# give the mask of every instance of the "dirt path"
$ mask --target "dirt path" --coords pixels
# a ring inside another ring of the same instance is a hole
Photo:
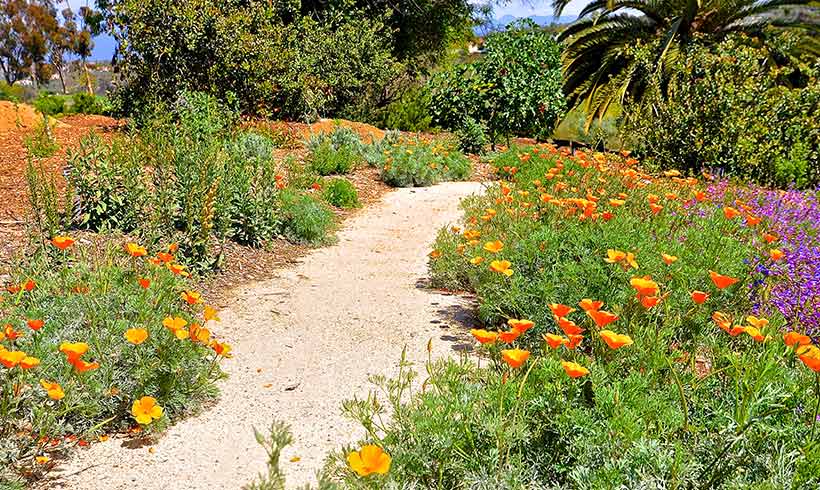
[[[222,396],[216,406],[171,428],[150,453],[147,447],[129,448],[131,440],[113,439],[81,451],[66,464],[48,487],[90,490],[138,488],[142,490],[239,489],[264,468],[265,453],[254,441],[253,426],[265,430],[275,418],[292,425],[296,443],[284,453],[283,464],[288,474],[289,489],[310,481],[328,451],[362,437],[362,430],[340,416],[340,403],[355,394],[365,396],[370,388],[368,374],[394,375],[403,345],[407,345],[410,360],[426,360],[426,342],[433,337],[434,355],[447,355],[460,345],[454,322],[448,322],[443,313],[460,311],[460,299],[419,289],[416,282],[426,277],[427,254],[438,228],[460,218],[459,199],[480,190],[480,183],[451,183],[423,189],[401,189],[386,195],[383,201],[348,221],[339,234],[339,244],[313,252],[296,268],[281,271],[277,278],[241,290],[233,307],[223,312],[220,333],[234,345],[235,357],[224,365],[230,377],[221,384]],[[288,462],[293,455],[302,458],[298,463]]]

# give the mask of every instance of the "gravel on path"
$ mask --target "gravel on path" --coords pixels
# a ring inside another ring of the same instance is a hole
[[[235,357],[223,365],[229,377],[220,383],[221,397],[214,406],[171,427],[151,450],[128,439],[113,438],[75,453],[51,475],[46,487],[85,490],[123,489],[162,490],[240,489],[265,468],[265,452],[255,441],[253,427],[264,431],[275,418],[290,423],[296,442],[283,453],[282,464],[288,476],[288,489],[312,482],[327,452],[361,439],[364,430],[341,416],[341,402],[355,395],[366,396],[371,387],[367,380],[370,374],[395,375],[402,350],[406,345],[408,359],[421,364],[427,358],[426,345],[433,338],[433,356],[452,355],[469,340],[465,330],[451,318],[469,310],[464,298],[427,291],[419,286],[427,276],[427,256],[438,229],[461,218],[460,199],[481,190],[481,183],[447,183],[427,188],[399,189],[346,222],[335,245],[312,252],[293,268],[281,270],[276,278],[238,289],[233,306],[221,312],[219,334],[233,345]]]

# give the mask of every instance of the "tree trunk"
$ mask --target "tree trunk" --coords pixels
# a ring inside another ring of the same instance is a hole
[[[86,80],[86,88],[89,95],[93,96],[94,93],[91,81],[91,76],[85,58],[82,59],[82,64]]]
[[[61,65],[54,65],[57,70],[59,78],[61,83],[63,94],[68,94],[67,89],[64,77],[63,70],[63,66]]]
[[[35,91],[38,91],[39,89],[37,78],[37,75],[36,66],[33,62],[30,69],[31,71],[31,80],[32,80]]]

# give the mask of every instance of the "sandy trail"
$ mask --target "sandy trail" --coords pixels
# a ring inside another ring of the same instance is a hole
[[[458,221],[460,199],[481,189],[480,183],[448,183],[429,188],[397,190],[385,196],[384,200],[347,221],[336,245],[314,251],[293,269],[283,270],[276,278],[241,289],[233,306],[222,312],[218,333],[232,343],[236,357],[223,365],[230,377],[221,383],[222,396],[215,406],[172,427],[150,453],[147,447],[135,447],[128,439],[112,439],[78,452],[54,474],[48,488],[171,490],[239,489],[264,469],[265,453],[254,441],[253,426],[265,430],[275,418],[291,424],[296,443],[284,452],[283,462],[290,489],[311,481],[327,452],[360,438],[364,431],[339,415],[341,402],[355,394],[363,396],[369,391],[368,374],[394,375],[403,345],[407,345],[410,360],[426,360],[426,340],[433,338],[434,355],[449,355],[459,343],[456,324],[442,319],[442,311],[458,311],[463,300],[422,290],[416,283],[426,277],[427,253],[439,227]],[[288,462],[293,455],[302,458],[298,463]]]

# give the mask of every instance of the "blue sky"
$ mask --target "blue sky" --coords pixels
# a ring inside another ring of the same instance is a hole
[[[516,17],[523,17],[537,15],[545,16],[552,15],[552,9],[549,1],[539,0],[510,0],[504,5],[496,5],[494,10],[496,17],[501,17],[505,15],[512,15]],[[587,0],[572,0],[565,9],[562,15],[567,16],[576,16],[580,11],[588,2]],[[486,3],[486,0],[469,0],[474,4],[479,4]]]

